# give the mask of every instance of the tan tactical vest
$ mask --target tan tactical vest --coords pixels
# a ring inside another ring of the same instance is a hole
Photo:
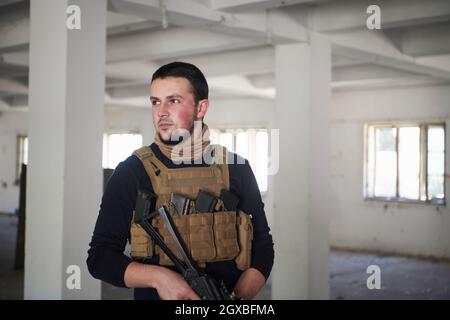
[[[251,217],[243,212],[224,211],[220,208],[218,212],[210,213],[193,213],[186,215],[173,214],[172,218],[183,240],[190,252],[193,259],[202,266],[207,262],[225,261],[234,259],[239,269],[244,270],[250,266],[251,258],[251,243],[253,236]],[[149,147],[143,147],[132,153],[139,158],[151,180],[154,192],[157,196],[156,209],[164,205],[169,206],[171,193],[177,193],[194,200],[200,190],[205,190],[219,197],[222,189],[229,189],[229,177],[226,148],[214,145],[215,151],[224,157],[220,164],[214,163],[207,167],[191,167],[171,169],[166,167],[153,153]],[[168,257],[153,241],[141,227],[134,223],[134,212],[131,224],[131,254],[134,259],[145,259],[151,257],[155,254],[160,256],[160,265],[174,265]],[[152,220],[152,224],[159,232],[178,258],[182,259],[162,220],[158,216]]]

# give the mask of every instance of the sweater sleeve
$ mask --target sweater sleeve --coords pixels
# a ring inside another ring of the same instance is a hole
[[[272,238],[265,213],[264,206],[256,179],[248,162],[246,159],[244,164],[237,164],[233,165],[230,171],[231,186],[235,185],[237,190],[233,190],[240,195],[239,208],[248,214],[252,215],[253,232],[252,251],[252,257],[251,266],[261,272],[267,280],[271,272],[274,260],[274,246]]]
[[[126,160],[118,165],[110,179],[107,185],[101,201],[100,209],[88,252],[87,265],[89,271],[93,277],[119,287],[125,287],[124,274],[127,267],[133,260],[124,254],[125,247],[130,236],[130,229],[132,214],[135,204],[138,185],[138,181],[131,168],[128,164]]]

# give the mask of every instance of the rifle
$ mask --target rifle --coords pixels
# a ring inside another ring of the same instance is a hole
[[[136,206],[134,222],[141,226],[172,261],[181,274],[193,290],[204,300],[235,300],[234,293],[229,293],[223,281],[218,281],[209,275],[200,271],[191,257],[171,218],[167,213],[165,207],[163,206],[154,211],[156,200],[156,195],[139,189]],[[162,237],[151,224],[150,220],[158,214],[165,224],[181,255],[184,261],[179,260],[171,249],[167,245]]]

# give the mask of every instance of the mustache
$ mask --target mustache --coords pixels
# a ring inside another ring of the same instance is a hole
[[[163,124],[173,124],[173,122],[169,120],[165,119],[162,119],[158,121],[158,125]]]

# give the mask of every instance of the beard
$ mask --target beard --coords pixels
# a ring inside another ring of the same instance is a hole
[[[161,134],[161,133],[158,132],[159,139],[165,144],[168,145],[176,145],[183,141],[188,140],[186,139],[190,137],[185,135],[177,135],[173,134],[179,129],[175,129],[171,134],[170,138],[168,139],[164,139]],[[194,131],[194,127],[195,121],[199,121],[198,120],[196,116],[192,121],[190,129],[188,129],[188,132],[190,136],[192,136]]]
[[[163,138],[161,134],[159,132],[158,134],[159,138],[164,144],[171,145],[175,145],[181,142],[183,138],[184,137],[180,137],[177,139],[172,140],[170,137],[168,140]]]

